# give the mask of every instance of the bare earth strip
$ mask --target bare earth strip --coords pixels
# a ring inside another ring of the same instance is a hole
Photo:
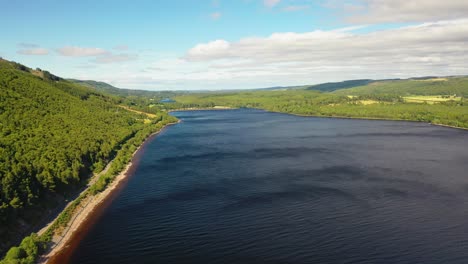
[[[132,165],[130,162],[126,167],[113,181],[104,191],[84,201],[85,205],[79,210],[74,215],[71,222],[67,227],[65,232],[60,236],[54,236],[53,241],[55,244],[50,251],[39,260],[39,263],[48,263],[49,259],[60,251],[66,246],[73,234],[87,218],[106,198],[119,184],[126,176],[129,169]]]
[[[129,108],[129,107],[121,105],[118,106],[128,111],[136,113],[145,115],[150,118],[153,118],[157,116],[154,114],[144,112]]]

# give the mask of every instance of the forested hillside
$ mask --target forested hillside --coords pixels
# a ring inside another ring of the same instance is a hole
[[[468,97],[468,77],[442,77],[436,78],[416,78],[405,80],[398,80],[376,81],[368,84],[347,89],[336,90],[334,93],[342,95],[358,95],[381,94],[387,94],[403,96],[414,95],[454,95]]]
[[[314,85],[309,86],[305,89],[308,90],[315,90],[320,91],[329,92],[337,90],[350,88],[359,86],[363,86],[373,82],[375,81],[368,79],[362,79],[360,80],[350,80],[339,82],[332,82]]]
[[[0,254],[4,251],[11,241],[18,238],[18,234],[26,232],[51,208],[62,202],[71,194],[85,184],[91,173],[101,171],[114,156],[124,143],[131,139],[140,131],[155,131],[161,127],[158,123],[173,119],[166,114],[159,112],[151,117],[126,110],[118,105],[115,99],[102,94],[93,89],[74,84],[39,69],[33,70],[19,64],[0,59],[0,233]]]

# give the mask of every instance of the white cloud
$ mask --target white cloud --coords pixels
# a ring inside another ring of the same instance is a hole
[[[263,4],[267,7],[271,8],[277,5],[282,0],[263,0]]]
[[[189,60],[197,60],[199,57],[202,60],[211,58],[215,59],[219,56],[223,56],[229,51],[230,47],[230,43],[224,40],[217,40],[204,44],[199,44],[191,49],[189,51],[186,57]]]
[[[395,29],[383,30],[363,34],[352,31],[360,27],[323,31],[319,30],[305,33],[286,32],[273,34],[267,37],[244,38],[234,42],[219,40],[197,45],[186,53],[184,59],[192,63],[209,63],[209,68],[204,71],[200,70],[196,77],[209,81],[213,80],[236,83],[251,81],[251,86],[261,86],[309,83],[358,78],[379,78],[408,77],[426,75],[441,75],[464,74],[468,71],[468,19],[427,23]]]
[[[307,60],[311,58],[322,57],[327,54],[338,54],[340,58],[344,55],[354,56],[372,53],[387,54],[393,50],[404,51],[410,53],[423,53],[429,50],[435,52],[447,50],[448,44],[464,49],[468,42],[468,20],[451,21],[428,23],[396,29],[378,31],[365,34],[356,34],[352,32],[353,28],[349,28],[326,31],[319,30],[303,33],[288,32],[284,33],[274,33],[268,37],[263,38],[259,37],[242,39],[236,42],[231,43],[224,40],[218,40],[203,44],[198,44],[187,52],[185,59],[195,61],[205,61],[230,58],[240,58],[263,61],[291,61],[291,59]]]
[[[91,63],[106,64],[119,63],[133,61],[138,59],[138,55],[134,54],[126,53],[121,53],[117,54],[107,50],[99,48],[80,47],[72,46],[68,46],[60,48],[56,51],[62,56],[75,57],[93,57],[95,58],[89,61]],[[124,45],[119,45],[112,48],[115,50],[123,51],[128,50],[128,46]]]
[[[216,20],[220,19],[222,15],[220,12],[215,12],[211,14],[210,15],[211,19]]]
[[[343,0],[329,0],[330,6],[338,7],[348,13],[347,21],[358,23],[376,23],[399,22],[425,22],[445,20],[450,20],[464,18],[468,18],[468,1],[464,0],[449,0],[447,1],[435,0],[358,0],[353,3]],[[351,14],[349,17],[349,11]]]
[[[75,57],[79,57],[96,56],[108,54],[109,52],[103,49],[99,48],[80,47],[74,46],[64,46],[66,47],[59,48],[57,51],[60,55],[65,56]]]
[[[25,55],[48,55],[49,53],[49,51],[47,49],[43,48],[31,48],[27,49],[21,49],[17,51],[18,54]]]

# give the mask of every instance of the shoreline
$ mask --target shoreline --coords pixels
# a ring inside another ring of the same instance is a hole
[[[132,155],[131,161],[126,166],[113,180],[107,188],[101,192],[84,200],[85,205],[78,205],[83,209],[74,215],[72,222],[67,225],[67,231],[55,246],[49,249],[38,258],[37,263],[46,264],[59,264],[66,263],[72,255],[74,251],[78,246],[80,242],[112,202],[116,198],[133,174],[144,152],[145,147],[162,132],[168,127],[180,123],[180,121],[166,125],[158,131],[153,133],[145,139]]]
[[[423,123],[435,126],[457,129],[461,130],[468,131],[468,128],[454,126],[436,123],[427,122],[423,121],[412,120],[402,119],[380,118],[376,117],[357,117],[335,116],[327,116],[311,115],[303,114],[289,113],[269,110],[261,108],[244,108],[247,109],[253,109],[262,110],[267,112],[274,113],[290,115],[304,117],[325,118],[346,119],[368,120],[375,121],[395,121],[406,122]],[[167,111],[168,113],[178,111],[195,111],[218,110],[234,110],[242,108],[220,107],[218,108],[191,108],[171,110]]]
[[[357,117],[335,116],[326,116],[308,115],[300,114],[288,113],[280,112],[265,110],[266,111],[274,113],[286,114],[291,115],[305,117],[327,118],[344,119],[368,120],[373,121],[392,121],[407,122],[418,123],[422,123],[430,125],[443,127],[456,129],[463,130],[468,130],[468,128],[454,126],[441,124],[422,121],[403,119],[380,118],[376,117]]]

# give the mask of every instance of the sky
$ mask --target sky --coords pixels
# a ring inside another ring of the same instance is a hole
[[[428,76],[468,75],[468,1],[464,0],[214,0],[102,0],[98,1],[84,0],[77,1],[61,0],[0,0],[0,22],[3,26],[0,39],[0,57],[45,70],[64,78],[104,81],[121,88],[156,90],[201,90],[238,89],[301,85],[353,79],[377,79]]]

